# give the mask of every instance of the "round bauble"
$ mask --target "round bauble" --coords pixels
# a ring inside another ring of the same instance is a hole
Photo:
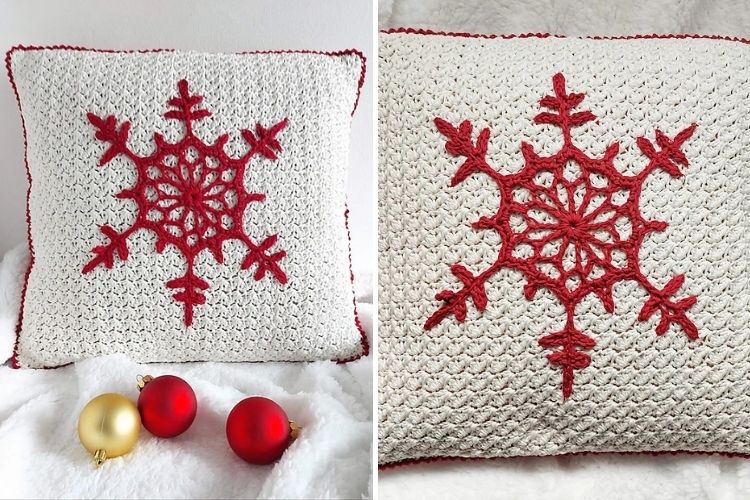
[[[195,394],[190,385],[181,378],[170,375],[165,375],[154,378],[148,376],[139,378],[140,394],[138,400],[138,409],[144,427],[155,436],[165,438],[175,437],[186,431],[194,421],[197,410],[197,402]]]
[[[299,431],[299,427],[289,420],[284,410],[272,400],[262,397],[250,397],[243,400],[234,407],[227,418],[226,429],[227,438],[231,448],[242,459],[250,463],[262,465],[271,463],[279,459],[296,436]]]
[[[94,456],[94,461],[98,468],[107,459],[117,457],[128,453],[134,446],[138,438],[141,424],[139,413],[134,403],[124,396],[112,392],[95,397],[84,407],[79,416],[78,427],[79,438],[84,447]]]

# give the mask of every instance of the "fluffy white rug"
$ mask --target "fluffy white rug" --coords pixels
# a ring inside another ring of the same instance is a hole
[[[407,466],[379,472],[378,495],[381,499],[426,498],[475,498],[583,500],[592,499],[729,500],[750,499],[750,460],[725,458],[714,456],[601,456],[519,459],[471,462],[450,462]],[[750,8],[746,0],[631,0],[623,2],[604,0],[379,0],[379,28],[408,27],[431,28],[436,30],[483,33],[509,33],[546,32],[568,35],[605,35],[647,33],[699,33],[750,37]]]
[[[372,496],[372,357],[340,366],[331,362],[305,363],[196,363],[139,365],[120,355],[92,359],[54,370],[14,370],[7,366],[0,366],[0,498],[301,498],[314,497],[361,498]],[[98,471],[78,441],[76,428],[79,411],[92,397],[105,392],[119,392],[135,400],[138,394],[135,384],[136,374],[175,374],[189,381],[197,395],[199,408],[195,422],[185,434],[173,439],[157,439],[144,430],[135,449],[125,457],[109,460]],[[276,465],[254,466],[241,461],[230,449],[225,438],[225,418],[234,405],[248,395],[262,395],[277,401],[304,430]],[[0,266],[0,357],[5,361],[12,352],[20,279],[27,258],[22,248],[8,253]],[[367,331],[372,332],[372,304],[359,303],[360,315]],[[371,296],[371,285],[359,288],[361,297]]]
[[[446,31],[481,33],[511,33],[544,32],[567,35],[615,35],[663,33],[700,33],[745,36],[750,35],[750,9],[746,0],[633,0],[615,2],[607,0],[415,0],[379,0],[379,23],[381,28],[402,27],[420,27]]]

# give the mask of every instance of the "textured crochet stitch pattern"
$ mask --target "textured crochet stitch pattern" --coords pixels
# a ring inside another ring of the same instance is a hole
[[[95,356],[123,353],[139,362],[352,360],[367,354],[367,340],[357,316],[353,293],[346,211],[346,183],[351,122],[365,74],[364,56],[356,50],[329,52],[297,51],[219,54],[159,50],[138,52],[97,50],[72,47],[16,47],[7,54],[6,63],[22,116],[29,184],[28,206],[30,262],[25,280],[13,366],[47,369]]]
[[[464,285],[459,291],[443,290],[434,297],[445,303],[426,320],[424,327],[429,330],[450,315],[463,323],[467,312],[466,302],[470,297],[479,311],[484,311],[488,304],[484,283],[500,270],[507,267],[525,274],[524,296],[531,301],[541,287],[551,291],[566,308],[566,322],[562,330],[544,336],[538,341],[542,347],[559,350],[546,356],[550,363],[562,367],[562,397],[568,398],[573,391],[574,371],[589,366],[591,359],[584,351],[596,346],[594,339],[576,328],[574,320],[576,306],[589,294],[596,294],[609,314],[614,312],[613,285],[621,280],[635,280],[649,293],[637,319],[645,321],[657,312],[661,315],[655,334],[664,335],[672,323],[678,324],[690,339],[698,338],[698,330],[685,312],[697,302],[695,295],[675,300],[673,296],[684,283],[684,274],[676,275],[660,290],[641,271],[638,256],[642,242],[650,232],[666,230],[666,222],[646,220],[640,212],[640,192],[649,175],[660,168],[674,177],[683,176],[680,166],[686,167],[689,161],[681,150],[682,145],[694,132],[696,124],[688,126],[671,139],[656,128],[657,149],[647,138],[639,137],[636,143],[649,163],[635,176],[625,176],[615,169],[613,162],[621,147],[617,141],[608,146],[602,159],[591,158],[573,144],[570,129],[597,119],[591,111],[574,111],[584,100],[583,93],[567,93],[564,74],[558,73],[552,77],[554,93],[541,99],[540,106],[551,109],[537,114],[533,122],[559,127],[563,136],[563,146],[555,155],[547,157],[536,155],[532,144],[521,143],[524,169],[504,176],[485,161],[491,130],[485,127],[473,143],[471,122],[465,120],[457,128],[441,118],[435,118],[435,126],[447,140],[445,148],[450,155],[467,158],[451,179],[451,186],[456,186],[472,174],[483,173],[492,179],[500,193],[500,207],[492,217],[483,216],[471,226],[478,230],[494,230],[502,242],[497,261],[476,276],[458,262],[450,270]]]
[[[239,158],[228,157],[224,149],[230,137],[225,133],[219,136],[214,144],[207,145],[193,133],[193,122],[210,116],[210,111],[199,107],[204,96],[190,93],[187,80],[178,82],[179,96],[171,98],[168,103],[171,108],[163,117],[183,122],[185,129],[184,137],[177,143],[168,143],[160,133],[154,133],[155,151],[147,157],[141,157],[129,149],[127,143],[131,123],[127,120],[118,125],[115,115],[101,117],[89,112],[86,117],[96,129],[96,138],[109,145],[98,162],[102,167],[121,154],[135,164],[137,175],[135,186],[116,193],[117,198],[134,200],[139,208],[135,223],[120,234],[108,225],[102,225],[99,230],[110,241],[105,245],[95,246],[92,251],[96,255],[81,269],[85,275],[101,264],[111,270],[115,257],[126,261],[128,254],[127,239],[138,230],[144,229],[156,233],[156,251],[161,254],[168,244],[174,246],[187,262],[185,274],[166,282],[167,288],[179,290],[173,297],[184,304],[184,322],[187,327],[193,324],[193,306],[206,303],[204,293],[211,285],[195,274],[195,260],[200,251],[209,250],[218,264],[224,261],[222,246],[227,240],[239,240],[248,250],[240,268],[246,269],[256,264],[254,279],[260,280],[269,272],[283,285],[288,279],[278,262],[285,256],[285,251],[269,252],[279,237],[274,233],[258,244],[245,234],[243,220],[247,206],[253,202],[263,202],[265,194],[248,192],[245,187],[245,172],[248,162],[256,155],[275,161],[282,148],[276,136],[288,125],[284,118],[267,129],[256,123],[255,132],[245,129],[240,132],[250,148]]]
[[[396,464],[434,457],[489,458],[599,452],[687,452],[750,453],[750,272],[747,256],[750,248],[750,116],[747,112],[750,47],[745,41],[706,37],[586,39],[545,36],[480,36],[399,30],[379,35],[379,105],[378,450],[380,464]]]

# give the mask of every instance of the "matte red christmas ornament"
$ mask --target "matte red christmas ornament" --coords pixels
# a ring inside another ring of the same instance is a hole
[[[137,405],[143,425],[147,430],[157,437],[168,438],[178,436],[187,430],[194,421],[197,410],[197,401],[194,392],[189,384],[181,378],[171,375],[165,375],[154,378],[148,375],[143,377],[138,376],[138,385],[140,392]]]
[[[250,397],[243,400],[234,407],[227,418],[226,431],[228,441],[233,451],[241,458],[250,463],[262,465],[271,463],[279,459],[291,443],[299,435],[300,427],[290,420],[284,410],[276,403],[268,398],[260,397]]]

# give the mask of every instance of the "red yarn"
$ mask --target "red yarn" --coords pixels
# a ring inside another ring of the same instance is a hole
[[[358,354],[354,355],[344,359],[337,360],[338,365],[350,362],[369,355],[370,348],[368,338],[358,312],[356,296],[354,289],[352,289],[352,299],[354,310],[355,325],[360,335],[360,344],[363,350]],[[351,235],[349,227],[349,212],[348,205],[344,212],[345,226],[347,232],[350,282],[354,285],[355,278],[352,263]]]
[[[596,119],[590,111],[572,112],[585,98],[584,94],[566,92],[564,75],[557,73],[553,78],[554,95],[541,98],[540,106],[550,109],[536,115],[534,122],[561,128],[564,142],[562,149],[551,157],[539,157],[530,144],[523,142],[520,147],[526,166],[517,173],[504,175],[492,168],[485,160],[491,130],[485,127],[472,142],[472,124],[466,120],[457,127],[440,118],[435,118],[436,128],[447,138],[445,149],[451,155],[467,158],[450,180],[453,187],[474,173],[483,173],[494,181],[500,193],[500,207],[494,216],[481,218],[472,226],[476,229],[496,231],[502,242],[497,259],[489,268],[475,276],[459,262],[450,268],[463,285],[459,291],[443,290],[435,298],[444,302],[425,322],[424,329],[430,329],[452,314],[459,322],[465,321],[469,297],[479,311],[485,311],[488,302],[484,283],[503,267],[519,271],[525,276],[524,296],[531,301],[540,287],[550,290],[566,309],[566,323],[562,330],[543,336],[538,344],[556,351],[547,355],[550,364],[561,366],[563,374],[562,389],[564,399],[572,394],[574,371],[589,366],[590,356],[585,351],[595,347],[595,341],[574,326],[575,307],[589,294],[595,294],[609,313],[615,312],[611,289],[616,282],[630,279],[638,282],[650,295],[640,312],[639,320],[645,321],[658,311],[661,317],[655,334],[663,335],[672,323],[678,325],[691,340],[698,337],[698,330],[685,313],[698,301],[695,297],[673,298],[684,282],[684,275],[675,276],[662,290],[653,285],[640,269],[639,250],[646,235],[667,228],[666,222],[643,219],[639,205],[642,184],[653,171],[661,169],[678,178],[689,162],[680,147],[694,132],[696,124],[689,125],[672,139],[656,129],[656,145],[641,136],[636,142],[649,163],[638,175],[624,176],[612,164],[619,150],[619,143],[611,144],[600,159],[589,157],[571,142],[571,128]],[[630,225],[629,234],[616,228],[617,221]],[[572,163],[581,171],[572,175],[565,168]],[[522,221],[521,229],[511,226],[511,217]]]
[[[686,454],[691,455],[717,456],[729,458],[739,458],[746,459],[750,458],[750,454],[715,451],[669,450],[663,451],[592,451],[568,452],[559,454],[541,455],[532,455],[497,457],[473,457],[451,456],[437,456],[408,459],[378,465],[379,471],[388,471],[402,467],[412,465],[421,465],[441,462],[465,462],[488,461],[499,461],[514,460],[520,458],[531,459],[550,458],[578,457],[604,455],[617,455],[621,456],[640,455],[661,456],[670,455],[674,456]]]
[[[467,38],[496,39],[537,38],[559,38],[559,39],[570,38],[563,35],[539,32],[535,33],[507,34],[486,34],[462,32],[449,32],[422,28],[404,27],[386,29],[379,31],[384,34],[408,34],[430,36],[441,36]],[[631,40],[654,39],[704,39],[739,42],[746,44],[750,44],[750,39],[742,37],[704,34],[637,34],[635,35],[606,36],[598,35],[578,37],[579,38],[598,40]]]
[[[137,156],[127,145],[131,122],[126,121],[119,125],[113,115],[102,118],[92,113],[86,115],[96,130],[95,138],[109,145],[98,162],[102,167],[121,154],[134,164],[137,174],[136,184],[116,194],[117,198],[134,200],[138,208],[136,220],[132,226],[119,233],[108,225],[102,225],[99,230],[110,242],[93,248],[94,257],[81,269],[85,275],[101,265],[111,269],[116,258],[123,261],[128,259],[127,239],[138,230],[152,231],[156,236],[156,252],[161,253],[169,244],[178,250],[187,264],[185,274],[167,282],[166,286],[177,291],[172,298],[184,304],[184,322],[188,327],[193,323],[193,307],[205,303],[204,291],[210,288],[210,284],[195,274],[194,265],[197,254],[208,249],[219,264],[223,262],[222,244],[228,240],[240,240],[248,251],[241,266],[245,270],[256,265],[254,280],[260,280],[269,272],[283,285],[288,279],[278,262],[286,255],[284,251],[270,253],[277,240],[277,235],[270,235],[258,244],[245,233],[243,217],[249,203],[263,201],[266,195],[247,191],[244,182],[246,165],[254,155],[275,161],[282,148],[277,136],[288,125],[286,118],[268,128],[258,123],[254,132],[244,129],[240,133],[250,148],[239,158],[230,158],[223,149],[229,138],[228,134],[219,135],[214,144],[206,144],[193,134],[193,122],[211,116],[210,111],[199,107],[204,97],[189,92],[187,80],[178,81],[179,96],[168,99],[169,108],[164,118],[182,121],[186,129],[183,138],[177,143],[168,143],[160,133],[154,133],[155,151],[148,157]]]

